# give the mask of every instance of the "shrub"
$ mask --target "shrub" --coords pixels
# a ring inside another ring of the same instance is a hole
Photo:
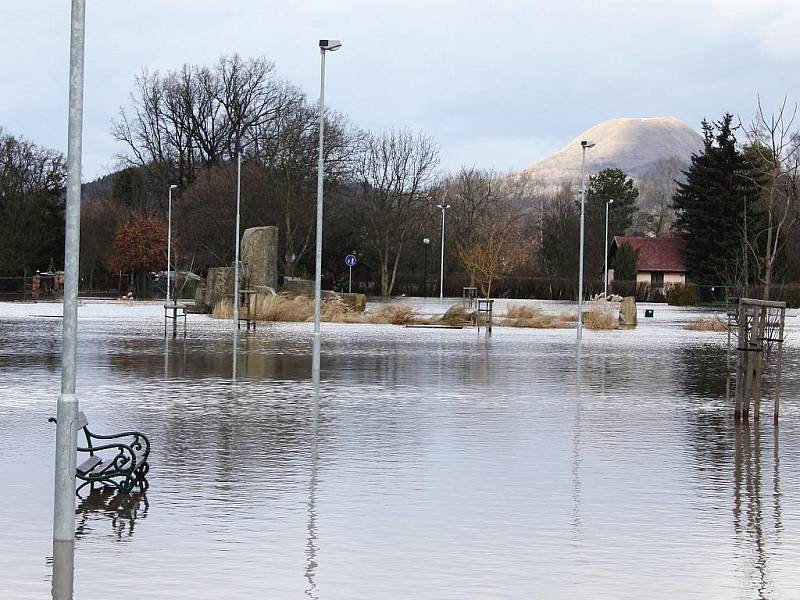
[[[667,303],[673,306],[693,306],[697,305],[699,301],[694,287],[690,285],[676,285],[668,288],[666,295]]]

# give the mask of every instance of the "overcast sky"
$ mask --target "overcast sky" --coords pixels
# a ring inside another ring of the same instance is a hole
[[[187,63],[212,64],[222,55],[265,56],[274,61],[280,76],[302,86],[312,99],[317,97],[319,70],[318,38],[341,38],[345,46],[329,58],[326,96],[330,105],[364,128],[408,127],[427,131],[441,146],[442,167],[450,169],[465,164],[502,170],[523,168],[554,151],[583,130],[603,120],[617,117],[675,115],[697,130],[702,117],[716,118],[725,110],[751,117],[758,93],[769,108],[786,96],[799,100],[797,65],[800,59],[800,0],[145,0],[127,1],[87,0],[84,181],[102,175],[115,167],[115,155],[125,150],[110,137],[110,123],[129,96],[136,74],[143,66],[164,71]],[[0,0],[0,127],[43,145],[65,150],[70,0]]]

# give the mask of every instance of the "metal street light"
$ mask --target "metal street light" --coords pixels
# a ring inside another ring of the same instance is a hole
[[[324,163],[324,113],[325,109],[324,98],[325,76],[325,65],[326,51],[335,51],[342,47],[341,40],[319,40],[319,44],[321,59],[319,108],[319,147],[317,187],[316,241],[315,281],[314,328],[313,338],[314,348],[312,363],[312,372],[320,372],[320,358],[319,353],[320,343],[321,285],[322,241],[323,197]]]
[[[166,304],[170,304],[171,293],[170,295],[171,283],[171,224],[172,202],[172,193],[178,186],[174,184],[169,185],[168,200],[168,245],[167,268],[166,297]]]
[[[237,140],[237,182],[236,205],[235,234],[235,249],[234,272],[234,283],[233,316],[234,326],[238,331],[239,323],[239,275],[240,253],[240,210],[241,188],[241,148]]]
[[[81,176],[84,74],[85,0],[72,0],[71,11],[68,119],[67,174],[65,220],[65,256],[64,275],[61,388],[57,403],[57,413],[54,474],[54,509],[53,534],[54,548],[62,543],[73,544],[75,536],[75,478],[78,416],[78,399],[76,393],[77,341],[77,316],[80,254],[79,234],[80,230]]]
[[[605,205],[605,225],[604,248],[604,302],[607,302],[608,290],[608,236],[609,214],[609,207],[614,201],[613,199],[609,199]]]
[[[583,283],[584,255],[585,205],[586,196],[585,179],[585,168],[586,150],[595,146],[593,141],[581,140],[582,154],[581,179],[580,234],[579,270],[578,293],[577,337],[580,341],[582,337],[582,327]]]
[[[440,274],[440,300],[443,300],[444,269],[445,247],[445,211],[450,208],[450,204],[446,205],[437,205],[437,208],[441,209],[442,213],[442,224],[441,247]]]
[[[430,239],[426,237],[422,240],[424,252],[424,265],[423,288],[423,297],[427,298],[427,277],[428,255],[428,251],[430,244]]]

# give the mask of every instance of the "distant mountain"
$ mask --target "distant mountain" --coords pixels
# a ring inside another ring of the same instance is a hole
[[[674,117],[650,117],[646,118],[622,118],[605,121],[581,133],[555,154],[531,166],[527,171],[537,180],[553,183],[558,181],[579,179],[581,168],[581,140],[589,140],[597,145],[587,150],[586,157],[587,174],[594,174],[603,169],[611,167],[620,168],[629,175],[639,177],[652,168],[661,159],[676,158],[688,164],[692,154],[700,151],[703,146],[703,138],[682,121]]]

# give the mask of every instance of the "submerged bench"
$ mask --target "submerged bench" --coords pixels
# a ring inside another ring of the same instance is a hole
[[[107,435],[95,434],[88,429],[88,420],[85,414],[80,411],[77,427],[82,430],[86,441],[86,446],[77,446],[80,461],[81,454],[88,454],[87,458],[78,464],[75,477],[84,482],[76,489],[76,494],[87,485],[93,489],[95,483],[113,486],[123,493],[128,494],[136,487],[144,491],[149,485],[146,479],[149,469],[148,459],[150,450],[150,442],[143,433],[133,431]],[[56,422],[56,418],[50,418],[49,422]]]

